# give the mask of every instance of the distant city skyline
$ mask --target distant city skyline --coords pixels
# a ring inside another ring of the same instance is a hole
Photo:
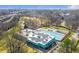
[[[0,5],[0,9],[79,9],[79,5]]]

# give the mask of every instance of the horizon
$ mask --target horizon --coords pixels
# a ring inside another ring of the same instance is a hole
[[[0,9],[79,9],[79,5],[0,5]]]

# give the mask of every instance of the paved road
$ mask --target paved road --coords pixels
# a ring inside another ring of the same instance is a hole
[[[58,53],[59,48],[60,46],[60,42],[57,42],[57,45],[51,48],[52,49],[47,52],[49,53]]]

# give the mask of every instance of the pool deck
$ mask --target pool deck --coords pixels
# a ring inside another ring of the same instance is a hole
[[[69,35],[69,31],[65,31],[64,33],[62,30],[56,30],[56,29],[52,29],[52,30],[51,29],[42,29],[42,28],[35,30],[32,31],[32,30],[29,33],[24,29],[24,32],[22,31],[23,33],[18,33],[18,35],[20,35],[20,38],[21,36],[24,37],[24,39],[26,43],[27,41],[29,41],[29,39],[30,37],[26,36],[26,34],[29,34],[31,36],[30,33],[32,33],[33,36],[33,33],[43,33],[49,35],[50,37],[59,37],[57,38],[58,40],[56,40],[56,42],[60,42],[61,43],[63,41],[67,35]],[[32,46],[33,44],[31,45],[28,44],[28,46],[31,46],[32,48],[34,48],[40,51],[40,52],[44,52],[44,51],[49,53],[49,52],[53,52],[54,49],[56,49],[59,45],[58,43],[55,46],[53,46],[49,50],[46,50],[46,51],[44,49],[39,48],[38,47],[36,48],[36,47]],[[42,45],[45,45],[45,44],[41,43]],[[32,33],[32,32],[34,32]],[[21,39],[23,39],[21,38]],[[54,31],[53,31],[54,30]],[[46,37],[47,37],[47,36]],[[31,40],[30,40],[31,41]],[[53,43],[52,43],[53,44]]]
[[[46,33],[50,35],[51,36],[55,36],[56,40],[58,41],[62,41],[69,33],[69,31],[59,30],[50,28],[46,29],[40,28],[39,29],[38,28],[39,32]],[[39,30],[44,30],[42,31]],[[57,31],[57,32],[56,33],[56,31]]]

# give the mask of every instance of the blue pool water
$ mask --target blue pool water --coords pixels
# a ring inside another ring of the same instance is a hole
[[[47,34],[51,37],[53,38],[48,42],[46,44],[44,43],[39,43],[28,40],[27,42],[32,45],[32,46],[37,48],[41,50],[48,51],[46,49],[50,47],[50,46],[56,44],[53,42],[60,41],[61,41],[64,35],[63,33],[50,31],[46,30],[42,30],[34,32],[37,33],[43,33]]]
[[[55,39],[56,40],[61,41],[64,35],[63,33],[56,32],[50,31],[46,31],[48,30],[44,31],[46,30],[42,31],[44,30],[40,31],[40,33],[45,33],[51,36],[52,38],[54,35]]]

